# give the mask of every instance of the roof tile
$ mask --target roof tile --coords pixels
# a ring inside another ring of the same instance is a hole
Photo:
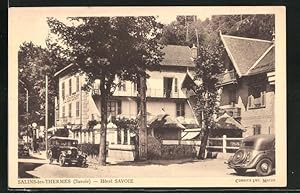
[[[195,65],[193,61],[192,60],[192,54],[190,48],[187,46],[170,45],[166,45],[162,50],[163,54],[164,52],[165,54],[161,63],[162,66],[178,66],[195,67]]]
[[[222,39],[224,44],[226,48],[229,53],[231,59],[237,69],[236,69],[240,74],[238,75],[242,76],[246,75],[248,71],[263,54],[267,51],[269,47],[273,45],[274,44],[270,41],[261,40],[255,39],[238,37],[225,35],[222,35]]]

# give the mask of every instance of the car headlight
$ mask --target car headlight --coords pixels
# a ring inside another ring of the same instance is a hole
[[[68,149],[67,154],[71,154],[72,153],[70,149],[69,151]]]

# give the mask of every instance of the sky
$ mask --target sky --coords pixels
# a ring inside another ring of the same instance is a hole
[[[166,7],[149,7],[77,7],[66,8],[62,7],[41,7],[25,8],[17,7],[9,9],[9,42],[15,46],[19,46],[25,41],[29,42],[30,41],[37,45],[41,45],[42,47],[46,47],[45,40],[49,31],[46,21],[46,17],[54,17],[60,20],[64,20],[66,17],[83,16],[150,16],[148,15],[158,16],[158,21],[164,24],[167,24],[176,20],[176,15],[196,15],[198,19],[204,20],[211,17],[213,15],[259,13],[264,13],[271,10],[261,7],[261,12],[259,7],[252,8],[246,7],[225,7],[195,7],[186,6],[178,7],[180,6]]]

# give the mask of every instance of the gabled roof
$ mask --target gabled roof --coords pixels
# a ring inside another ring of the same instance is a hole
[[[162,66],[176,66],[191,67],[195,67],[195,65],[192,58],[192,54],[191,50],[188,46],[170,45],[166,45],[162,50],[163,54],[164,52],[165,54],[161,63]]]
[[[54,76],[57,76],[64,72],[70,68],[74,66],[76,66],[72,63],[68,65],[55,73]]]
[[[265,72],[269,72],[270,70],[274,70],[274,64],[275,52],[274,43],[271,41],[257,39],[240,37],[220,34],[223,43],[228,55],[232,62],[239,77],[245,76],[252,75]]]
[[[195,63],[193,62],[191,50],[188,46],[170,45],[166,45],[162,50],[163,54],[164,52],[165,54],[161,63],[162,66],[170,66],[189,67],[195,67]],[[72,67],[76,65],[73,64],[69,64],[69,65],[63,68],[55,73],[54,76],[57,76]]]

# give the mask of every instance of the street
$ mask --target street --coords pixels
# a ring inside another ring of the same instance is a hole
[[[86,178],[101,177],[197,177],[201,176],[214,177],[230,177],[237,176],[233,169],[228,169],[224,159],[216,159],[196,160],[192,159],[178,160],[154,160],[142,162],[111,162],[102,167],[90,164],[87,168],[83,168],[74,166],[70,166],[60,167],[55,161],[53,164],[49,164],[47,160],[34,157],[25,158],[19,159],[19,177],[22,178],[81,178],[88,177]],[[255,172],[250,170],[245,176],[255,176]]]

